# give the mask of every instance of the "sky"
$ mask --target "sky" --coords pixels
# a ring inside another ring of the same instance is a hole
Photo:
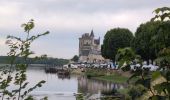
[[[71,59],[74,55],[78,55],[78,49],[79,43],[78,39],[82,34],[91,32],[92,28],[96,37],[96,38],[101,37],[101,44],[103,39],[103,38],[107,31],[113,28],[121,27],[122,28],[127,28],[134,33],[139,25],[148,21],[154,16],[153,10],[157,8],[166,6],[170,6],[170,0],[0,0],[0,55],[6,55],[9,50],[8,46],[5,43],[7,35],[21,36],[21,37],[25,36],[23,29],[19,26],[24,23],[27,22],[31,19],[34,19],[35,23],[35,27],[33,31],[31,31],[30,35],[35,35],[46,31],[50,31],[49,35],[42,37],[35,41],[31,46],[31,50],[35,52],[37,56],[38,55],[46,54],[50,57],[62,58]]]

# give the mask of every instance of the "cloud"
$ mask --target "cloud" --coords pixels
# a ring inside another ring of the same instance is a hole
[[[6,39],[0,37],[0,52],[1,50],[0,55],[6,55],[9,50],[7,45],[5,43]]]
[[[48,30],[50,31],[50,34],[37,40],[33,45],[32,50],[40,54],[45,52],[50,53],[51,56],[56,57],[62,57],[69,58],[78,53],[78,39],[83,33],[90,32],[93,28],[97,37],[99,36],[102,38],[106,32],[112,28],[119,27],[129,28],[133,33],[140,24],[150,20],[153,16],[152,11],[156,8],[164,6],[169,6],[170,2],[169,0],[137,0],[96,0],[11,0],[0,0],[0,15],[1,17],[0,22],[1,22],[0,26],[0,30],[1,38],[5,39],[8,34],[12,35],[23,36],[23,31],[20,25],[25,22],[32,18],[35,20],[35,25],[36,25],[35,29],[31,34],[35,33],[35,34],[44,32]],[[6,48],[2,48],[4,52],[0,54],[5,54]]]
[[[108,24],[109,22],[109,26],[114,21],[113,23],[118,26],[122,23],[127,24],[127,20],[132,20],[131,17],[135,18],[136,17],[141,16],[141,19],[146,19],[144,18],[149,17],[152,12],[156,7],[160,7],[162,5],[167,5],[168,0],[163,2],[159,1],[155,2],[155,0],[145,1],[147,0],[137,0],[139,1],[133,0],[129,1],[125,0],[104,0],[106,1],[100,0],[12,0],[14,1],[6,0],[2,0],[0,6],[0,15],[2,16],[0,28],[6,28],[10,27],[10,28],[18,25],[28,20],[28,19],[33,18],[42,26],[47,26],[50,28],[63,30],[61,29],[69,29],[71,30],[76,28],[81,30],[86,28],[89,27],[98,27],[100,28],[102,24]],[[146,15],[145,11],[150,12],[149,16],[144,16]],[[131,21],[132,24],[136,21]],[[6,24],[7,21],[10,24]]]
[[[5,42],[6,40],[2,38],[0,38],[0,46],[6,45],[5,44]]]

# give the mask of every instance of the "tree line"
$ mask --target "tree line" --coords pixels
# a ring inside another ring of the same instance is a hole
[[[44,58],[40,58],[36,57],[34,58],[28,58],[26,62],[28,64],[45,64],[52,65],[61,66],[65,64],[69,63],[69,60],[60,58],[48,58],[50,57]],[[10,64],[10,57],[8,56],[0,56],[0,64]],[[23,61],[25,60],[21,57],[17,57],[15,60],[15,63],[18,64],[25,62]]]
[[[108,31],[107,32],[104,37],[103,44],[101,47],[102,56],[105,58],[110,59],[111,59],[114,63],[116,59],[115,58],[118,51],[118,49],[124,48],[126,47],[130,47],[139,55],[140,55],[143,60],[148,62],[149,64],[149,60],[155,61],[154,60],[157,58],[159,51],[166,47],[169,47],[170,45],[170,21],[148,21],[148,22],[141,24],[137,29],[135,33],[132,33],[129,29],[123,28],[115,28]]]

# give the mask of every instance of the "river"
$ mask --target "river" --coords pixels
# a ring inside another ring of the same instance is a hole
[[[31,94],[32,95],[37,99],[39,99],[45,96],[49,97],[48,98],[48,100],[76,100],[75,94],[79,93],[83,93],[86,96],[90,98],[93,97],[99,97],[102,91],[109,91],[113,89],[120,89],[126,87],[126,85],[124,84],[118,84],[110,82],[95,80],[91,79],[87,79],[86,77],[79,75],[71,75],[67,77],[62,77],[55,74],[46,73],[44,69],[45,68],[37,67],[29,67],[27,70],[27,79],[29,83],[28,87],[34,86],[37,83],[42,80],[44,80],[47,82],[40,88],[38,88],[34,90]],[[15,86],[10,86],[13,87]]]

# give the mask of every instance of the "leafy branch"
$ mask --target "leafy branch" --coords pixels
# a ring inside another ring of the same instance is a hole
[[[27,95],[35,89],[42,86],[45,82],[44,80],[43,80],[39,82],[34,86],[26,90],[26,88],[29,83],[28,81],[27,83],[27,77],[26,72],[28,65],[27,61],[30,55],[34,54],[34,52],[30,50],[30,47],[33,41],[37,39],[42,36],[49,34],[49,32],[48,31],[41,34],[30,36],[30,32],[34,27],[34,20],[31,19],[30,21],[21,25],[23,27],[26,34],[26,39],[14,36],[7,36],[7,39],[6,44],[9,46],[10,50],[8,54],[8,55],[10,58],[10,63],[9,70],[3,70],[1,74],[3,76],[1,77],[0,78],[0,93],[2,94],[1,98],[4,100],[4,98],[9,99],[14,99],[21,100],[19,99],[29,100],[33,100],[32,96],[29,96]],[[10,85],[13,84],[16,86],[18,86],[18,88],[11,91],[8,90],[8,87],[12,86]],[[17,57],[20,57],[24,59],[23,62],[19,63],[15,63],[15,61]],[[11,75],[11,73],[15,73],[15,76]],[[5,78],[2,77],[5,76],[7,75],[7,77]],[[11,69],[14,68],[14,70]]]

